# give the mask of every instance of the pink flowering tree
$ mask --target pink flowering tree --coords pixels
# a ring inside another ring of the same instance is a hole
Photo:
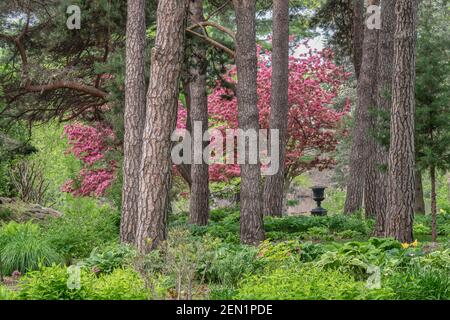
[[[288,180],[312,168],[324,169],[333,166],[335,162],[331,155],[338,143],[339,134],[346,134],[345,130],[340,129],[341,119],[349,113],[350,103],[348,98],[343,109],[339,111],[332,108],[343,83],[351,75],[333,63],[333,54],[329,49],[320,52],[309,50],[295,57],[291,56],[289,60],[289,94],[288,99],[289,107],[287,149],[285,166]],[[208,107],[211,127],[221,130],[237,128],[237,100],[232,88],[236,81],[236,68],[232,66],[223,77],[230,85],[224,86],[219,81],[208,98]],[[258,100],[260,128],[269,129],[270,109],[271,83],[272,70],[270,54],[258,51]],[[212,164],[210,168],[210,180],[215,181],[223,181],[240,175],[239,165],[227,164]],[[186,111],[180,106],[178,118],[178,127],[183,129],[186,119]]]
[[[109,160],[107,156],[112,150],[111,141],[115,140],[115,135],[110,127],[97,123],[90,126],[79,123],[73,123],[64,127],[64,135],[67,137],[69,146],[67,152],[71,153],[82,162],[83,167],[76,177],[67,181],[61,188],[63,192],[71,193],[76,196],[94,196],[98,197],[104,195],[106,191],[114,181],[117,168],[116,160]]]

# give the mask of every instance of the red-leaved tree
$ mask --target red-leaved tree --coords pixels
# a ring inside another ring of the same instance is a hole
[[[289,107],[287,152],[285,165],[287,181],[296,176],[312,168],[325,169],[331,167],[335,162],[331,155],[338,143],[339,134],[346,134],[345,130],[340,130],[341,119],[349,113],[350,105],[349,98],[342,110],[334,110],[333,105],[343,83],[350,76],[342,68],[332,63],[333,55],[332,50],[314,51],[306,47],[308,52],[289,57],[289,94],[288,99]],[[216,86],[208,98],[208,107],[211,127],[221,130],[237,128],[237,100],[232,88],[236,81],[236,67],[231,67],[223,78],[229,85],[223,85],[224,81],[218,81]],[[270,116],[271,75],[272,71],[270,54],[258,49],[258,100],[260,128],[268,129]],[[210,169],[210,180],[215,181],[223,181],[240,175],[240,169],[238,164],[211,164]],[[178,117],[178,128],[185,128],[186,110],[180,107]]]
[[[73,123],[64,127],[64,134],[68,139],[69,146],[67,152],[71,153],[77,158],[81,160],[83,167],[76,178],[68,180],[61,188],[63,192],[71,193],[76,196],[102,196],[111,185],[114,180],[117,168],[116,161],[107,159],[107,155],[112,150],[111,141],[115,139],[115,135],[110,127],[98,123],[90,126],[79,123]]]

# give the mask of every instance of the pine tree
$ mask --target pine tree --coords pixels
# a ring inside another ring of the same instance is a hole
[[[388,169],[388,195],[386,221],[386,236],[393,237],[402,242],[413,242],[413,214],[415,181],[414,176],[415,156],[414,143],[415,77],[415,62],[417,11],[418,4],[416,0],[397,1],[396,10],[397,15],[394,48],[394,76],[392,92],[392,107],[390,127],[390,141]]]
[[[279,171],[273,175],[266,178],[264,186],[263,199],[263,209],[264,215],[281,216],[283,207],[285,179],[285,160],[288,117],[288,102],[289,54],[289,0],[274,1],[273,10],[272,68],[271,89],[271,102],[270,129],[279,130],[280,143],[279,152]]]
[[[157,247],[167,237],[167,219],[169,200],[169,192],[172,180],[171,141],[171,135],[176,126],[178,103],[179,83],[183,58],[185,27],[189,0],[160,0],[158,4],[157,17],[157,30],[155,46],[152,50],[150,81],[146,99],[147,107],[145,122],[139,184],[140,192],[137,234],[136,240],[138,249],[142,254]]]
[[[431,181],[432,240],[436,241],[437,234],[436,229],[436,216],[437,212],[436,195],[436,179],[437,169],[446,172],[450,167],[450,48],[448,20],[448,16],[445,12],[445,4],[425,1],[421,6],[421,20],[418,40],[416,73],[417,77],[416,86],[416,111],[415,115],[416,151],[416,157],[419,170],[428,171]]]
[[[257,67],[256,44],[256,31],[255,27],[256,11],[256,0],[233,0],[236,16],[237,33],[236,36],[236,61],[238,82],[237,87],[238,111],[238,122],[239,128],[245,131],[251,129],[258,132],[259,126],[259,113],[257,105]],[[260,175],[261,171],[259,161],[258,164],[241,164],[241,170],[240,211],[240,234],[241,242],[245,244],[257,244],[264,239],[264,235],[263,220],[261,208],[261,202]]]
[[[139,181],[140,160],[142,155],[142,138],[144,125],[146,105],[145,89],[145,55],[146,33],[145,10],[145,0],[137,0],[133,1],[128,1],[127,14],[126,45],[126,65],[125,88],[124,131],[124,149],[123,172],[122,201],[122,213],[120,231],[121,242],[134,243],[136,234],[138,207],[138,203],[140,194],[138,181]]]

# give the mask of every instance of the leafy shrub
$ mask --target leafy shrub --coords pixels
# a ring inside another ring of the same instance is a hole
[[[24,224],[19,224],[15,222],[11,222],[0,229],[0,251],[1,273],[7,275],[17,270],[23,273],[37,268],[39,264],[46,265],[50,265],[53,263],[61,262],[61,258],[48,241],[42,236],[38,225],[28,222]]]
[[[314,264],[317,268],[325,270],[337,270],[342,273],[346,273],[351,275],[360,280],[364,280],[366,277],[368,265],[364,256],[362,255],[343,254],[337,251],[328,251],[323,254]]]
[[[207,226],[202,227],[194,226],[189,227],[194,236],[202,236],[206,234],[213,238],[221,239],[227,243],[238,244],[240,243],[239,226],[239,212],[234,212],[227,215],[222,219],[217,222],[212,222]]]
[[[373,222],[369,219],[364,219],[357,216],[351,215],[350,216],[341,214],[329,216],[327,217],[327,226],[331,232],[341,232],[347,230],[352,230],[364,235],[368,234],[371,228]]]
[[[367,270],[370,265],[374,265],[380,267],[384,265],[386,261],[386,251],[393,250],[399,250],[400,245],[397,241],[390,239],[381,239],[373,238],[366,242],[358,242],[354,241],[339,245],[333,250],[326,251],[318,260],[314,262],[315,266],[321,269],[332,269],[337,270],[343,273],[347,273],[359,280],[367,279]],[[402,259],[398,259],[396,265],[400,263]]]
[[[136,254],[134,249],[128,246],[123,245],[113,244],[102,249],[94,248],[89,257],[83,260],[80,264],[92,270],[95,270],[96,273],[110,273],[117,268],[122,267],[133,258]]]
[[[0,301],[3,300],[14,300],[15,298],[15,292],[6,287],[2,285],[0,285]]]
[[[67,267],[54,265],[49,267],[42,267],[40,270],[27,273],[21,280],[19,284],[19,290],[17,294],[17,299],[32,300],[126,300],[149,299],[144,282],[137,272],[129,268],[121,268],[115,269],[112,273],[103,275],[99,277],[85,268],[80,269],[80,288],[68,288],[69,275]]]
[[[281,267],[270,271],[261,275],[253,275],[244,280],[236,296],[237,299],[254,299],[307,300],[346,299],[364,299],[381,298],[389,296],[388,292],[379,292],[365,288],[365,283],[355,281],[351,276],[335,271],[324,271],[311,267],[291,267]]]
[[[164,286],[171,289],[170,292],[171,298],[182,298],[190,300],[202,293],[199,289],[204,284],[204,280],[214,258],[216,248],[218,247],[218,240],[214,239],[207,235],[200,239],[192,235],[187,228],[176,227],[169,230],[168,239],[160,245],[159,249],[153,251],[148,255],[138,258],[135,264],[140,273],[145,275],[146,283],[153,296],[161,295],[158,289],[164,281]]]
[[[232,215],[237,215],[238,209],[237,209],[233,207],[224,207],[222,208],[211,210],[210,217],[210,221],[215,222],[219,222],[225,219],[227,216]]]
[[[415,223],[414,226],[414,234],[430,234],[431,232],[431,228],[421,223]]]
[[[434,251],[429,253],[429,254],[419,257],[419,265],[426,268],[429,267],[442,270],[450,273],[450,249],[444,249],[446,250],[438,251]]]
[[[92,287],[93,291],[89,298],[97,300],[148,300],[149,295],[145,287],[144,281],[139,274],[135,270],[128,268],[119,268],[114,270],[110,274],[102,275],[97,279],[96,279]]]
[[[206,269],[205,276],[205,281],[219,284],[228,288],[236,286],[239,281],[247,274],[254,273],[260,266],[260,262],[255,258],[258,252],[257,248],[247,246],[239,245],[224,244],[218,246],[214,253],[214,256],[208,269]]]
[[[327,227],[311,227],[303,236],[303,238],[307,239],[316,240],[323,240],[330,241],[334,240],[333,236],[330,233]]]
[[[300,260],[304,262],[310,262],[315,260],[319,257],[324,253],[326,252],[324,245],[320,244],[315,244],[311,242],[306,242],[301,244],[301,251]]]
[[[412,267],[403,272],[398,272],[387,278],[387,286],[391,287],[393,290],[397,299],[412,300],[450,300],[450,278],[447,271],[441,269]]]
[[[69,277],[69,275],[66,267],[54,265],[49,267],[42,267],[40,270],[27,273],[20,281],[19,286],[18,299],[31,300],[86,300],[91,297],[93,291],[92,286],[96,275],[81,268],[80,287],[81,288],[69,289],[67,284]]]
[[[112,208],[107,205],[100,206],[95,200],[86,198],[74,198],[69,201],[63,209],[64,215],[61,217],[52,219],[49,224],[46,230],[48,237],[51,242],[65,258],[69,262],[76,258],[87,258],[95,247],[100,247],[118,238],[118,223],[119,215]]]
[[[329,234],[330,232],[335,233],[347,230],[352,230],[358,232],[363,235],[368,234],[370,229],[369,220],[364,220],[354,216],[338,215],[334,215],[330,216],[321,217],[297,216],[291,216],[279,218],[275,217],[265,217],[265,228],[267,232],[303,233],[308,233],[313,236]]]
[[[298,262],[300,258],[301,250],[301,245],[299,241],[294,240],[275,243],[270,242],[266,240],[259,246],[258,258],[265,263],[271,265],[277,266],[292,261]]]
[[[347,239],[356,238],[361,236],[361,233],[357,231],[353,230],[345,230],[340,232],[339,233],[338,231],[337,236],[342,239]]]
[[[327,227],[310,227],[312,228],[308,229],[308,234],[316,236],[323,236],[329,234],[329,231]]]
[[[289,216],[280,218],[276,217],[265,217],[264,221],[266,233],[267,232],[275,231],[288,233],[303,232],[307,232],[310,228],[315,227],[327,227],[326,217],[318,217],[296,216]]]
[[[210,284],[209,287],[210,292],[209,293],[209,297],[207,297],[211,300],[232,300],[236,294],[236,288],[227,286],[214,284]]]
[[[446,212],[444,209],[440,209],[436,217],[437,234],[441,236],[448,236],[450,233],[450,211]],[[414,231],[420,234],[431,234],[431,215],[416,215],[414,223]]]

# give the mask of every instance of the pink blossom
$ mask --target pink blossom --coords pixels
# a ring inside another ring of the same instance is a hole
[[[99,123],[90,126],[79,123],[64,126],[64,134],[68,139],[69,146],[67,152],[71,153],[83,163],[83,167],[76,178],[67,180],[60,189],[64,192],[71,193],[76,196],[102,196],[114,181],[117,168],[117,163],[113,160],[106,160],[106,154],[113,150],[109,142],[115,139],[114,133],[111,128]]]

